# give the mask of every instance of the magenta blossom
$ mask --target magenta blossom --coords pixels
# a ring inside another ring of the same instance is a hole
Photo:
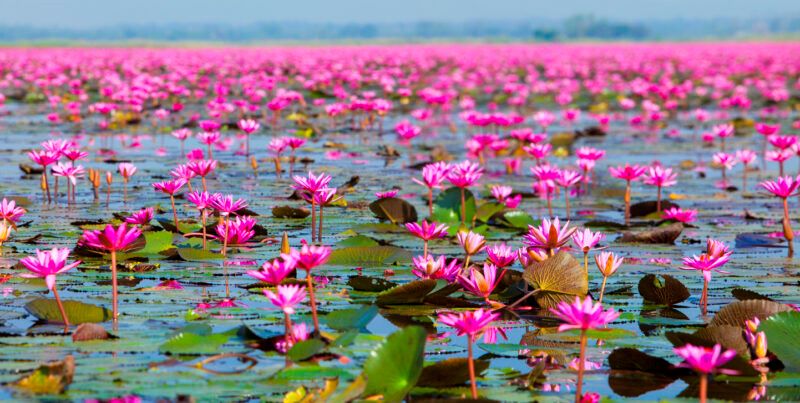
[[[78,266],[82,261],[78,261],[68,264],[67,261],[70,252],[68,248],[53,248],[51,251],[45,251],[35,250],[36,256],[31,256],[21,259],[20,263],[32,273],[21,275],[24,277],[37,277],[44,278],[47,288],[51,290],[55,287],[56,275],[60,274]]]
[[[454,328],[459,336],[464,335],[469,335],[472,339],[481,333],[494,321],[500,318],[500,314],[489,310],[479,309],[473,311],[468,311],[455,314],[439,314],[438,321],[446,325]]]
[[[582,302],[580,297],[576,296],[574,302],[571,304],[561,301],[556,308],[550,308],[551,312],[567,323],[559,325],[558,332],[574,329],[587,330],[600,328],[613,321],[619,317],[619,313],[612,309],[604,311],[602,305],[598,303],[593,304],[591,297],[587,296]]]
[[[723,352],[723,347],[716,343],[713,348],[699,346],[695,346],[691,344],[687,344],[683,346],[674,348],[673,351],[685,361],[677,367],[689,368],[701,374],[707,374],[720,373],[734,375],[738,373],[737,371],[720,368],[736,356],[736,351],[732,349],[727,349]]]
[[[281,309],[286,314],[290,315],[295,313],[295,306],[302,302],[306,296],[306,292],[305,287],[298,285],[278,285],[276,294],[269,290],[263,290],[264,295],[277,307]]]
[[[445,256],[441,255],[437,258],[430,255],[426,256],[417,256],[412,259],[413,266],[412,270],[412,274],[422,279],[443,279],[451,283],[456,280],[460,272],[461,267],[456,259],[452,259],[447,263]]]

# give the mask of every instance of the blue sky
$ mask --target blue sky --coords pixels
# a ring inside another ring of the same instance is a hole
[[[141,24],[196,23],[215,22],[229,24],[269,21],[297,21],[343,23],[348,22],[396,22],[435,21],[456,22],[480,19],[489,20],[520,20],[532,18],[560,19],[579,13],[591,13],[597,16],[625,21],[653,18],[766,17],[800,15],[800,0],[508,0],[242,0],[0,0],[0,24],[19,24],[47,27],[90,28],[122,24]]]

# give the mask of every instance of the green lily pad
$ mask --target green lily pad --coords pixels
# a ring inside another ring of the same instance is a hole
[[[410,251],[394,246],[355,246],[332,250],[328,263],[335,265],[346,265],[368,267],[391,265],[410,263],[412,255]]]
[[[179,355],[197,355],[214,354],[219,353],[222,345],[227,342],[230,336],[225,334],[212,334],[204,335],[188,332],[181,332],[168,340],[159,347],[159,352],[164,354]]]
[[[361,308],[339,310],[329,313],[325,318],[327,325],[334,330],[341,331],[353,329],[362,329],[366,327],[378,313],[378,307],[374,305],[369,305]]]
[[[67,300],[62,301],[70,324],[95,323],[103,322],[111,319],[112,315],[111,311],[105,308],[77,301]],[[55,299],[47,299],[41,298],[29,302],[24,306],[27,311],[38,319],[54,323],[64,323],[61,314]]]
[[[371,353],[369,358],[364,362],[364,374],[367,380],[364,395],[383,395],[384,401],[401,401],[416,384],[422,372],[424,359],[424,353],[426,338],[426,331],[420,326],[409,326],[394,333],[388,337],[384,343]]]
[[[318,339],[310,339],[298,342],[291,347],[287,353],[290,359],[295,362],[300,362],[309,358],[322,351],[325,347],[325,343]]]
[[[779,358],[788,371],[800,371],[800,349],[797,348],[797,341],[800,340],[800,312],[791,311],[776,314],[770,317],[759,326],[759,330],[764,331],[767,337],[768,345],[769,350]]]

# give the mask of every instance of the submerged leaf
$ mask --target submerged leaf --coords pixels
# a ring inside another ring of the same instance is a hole
[[[73,355],[68,355],[61,361],[52,362],[42,365],[32,373],[17,380],[14,385],[31,393],[36,394],[58,395],[63,393],[72,382],[75,371],[75,361]]]
[[[445,387],[462,385],[470,381],[468,363],[468,358],[457,357],[459,358],[451,358],[440,361],[428,366],[424,367],[417,386],[424,387]],[[474,361],[476,376],[480,376],[482,372],[489,368],[490,362],[486,360],[479,359]]]
[[[665,226],[640,232],[625,232],[618,240],[619,242],[628,243],[663,244],[674,244],[676,240],[680,235],[684,227],[682,223],[678,222]]]
[[[420,279],[390,289],[377,295],[376,303],[381,306],[392,305],[415,304],[421,304],[426,296],[436,287],[437,281],[433,279]]]
[[[332,250],[328,263],[335,265],[347,265],[369,267],[410,263],[412,254],[410,251],[394,246],[354,246]]]

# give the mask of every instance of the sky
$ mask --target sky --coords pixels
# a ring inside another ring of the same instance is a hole
[[[0,0],[0,25],[28,25],[37,27],[94,28],[114,25],[218,23],[227,24],[241,24],[276,21],[297,21],[323,23],[370,23],[433,21],[446,22],[464,22],[474,20],[504,20],[547,19],[559,20],[580,13],[593,15],[619,21],[634,21],[647,19],[696,18],[724,17],[728,18],[800,16],[800,0],[513,0],[134,0]]]

